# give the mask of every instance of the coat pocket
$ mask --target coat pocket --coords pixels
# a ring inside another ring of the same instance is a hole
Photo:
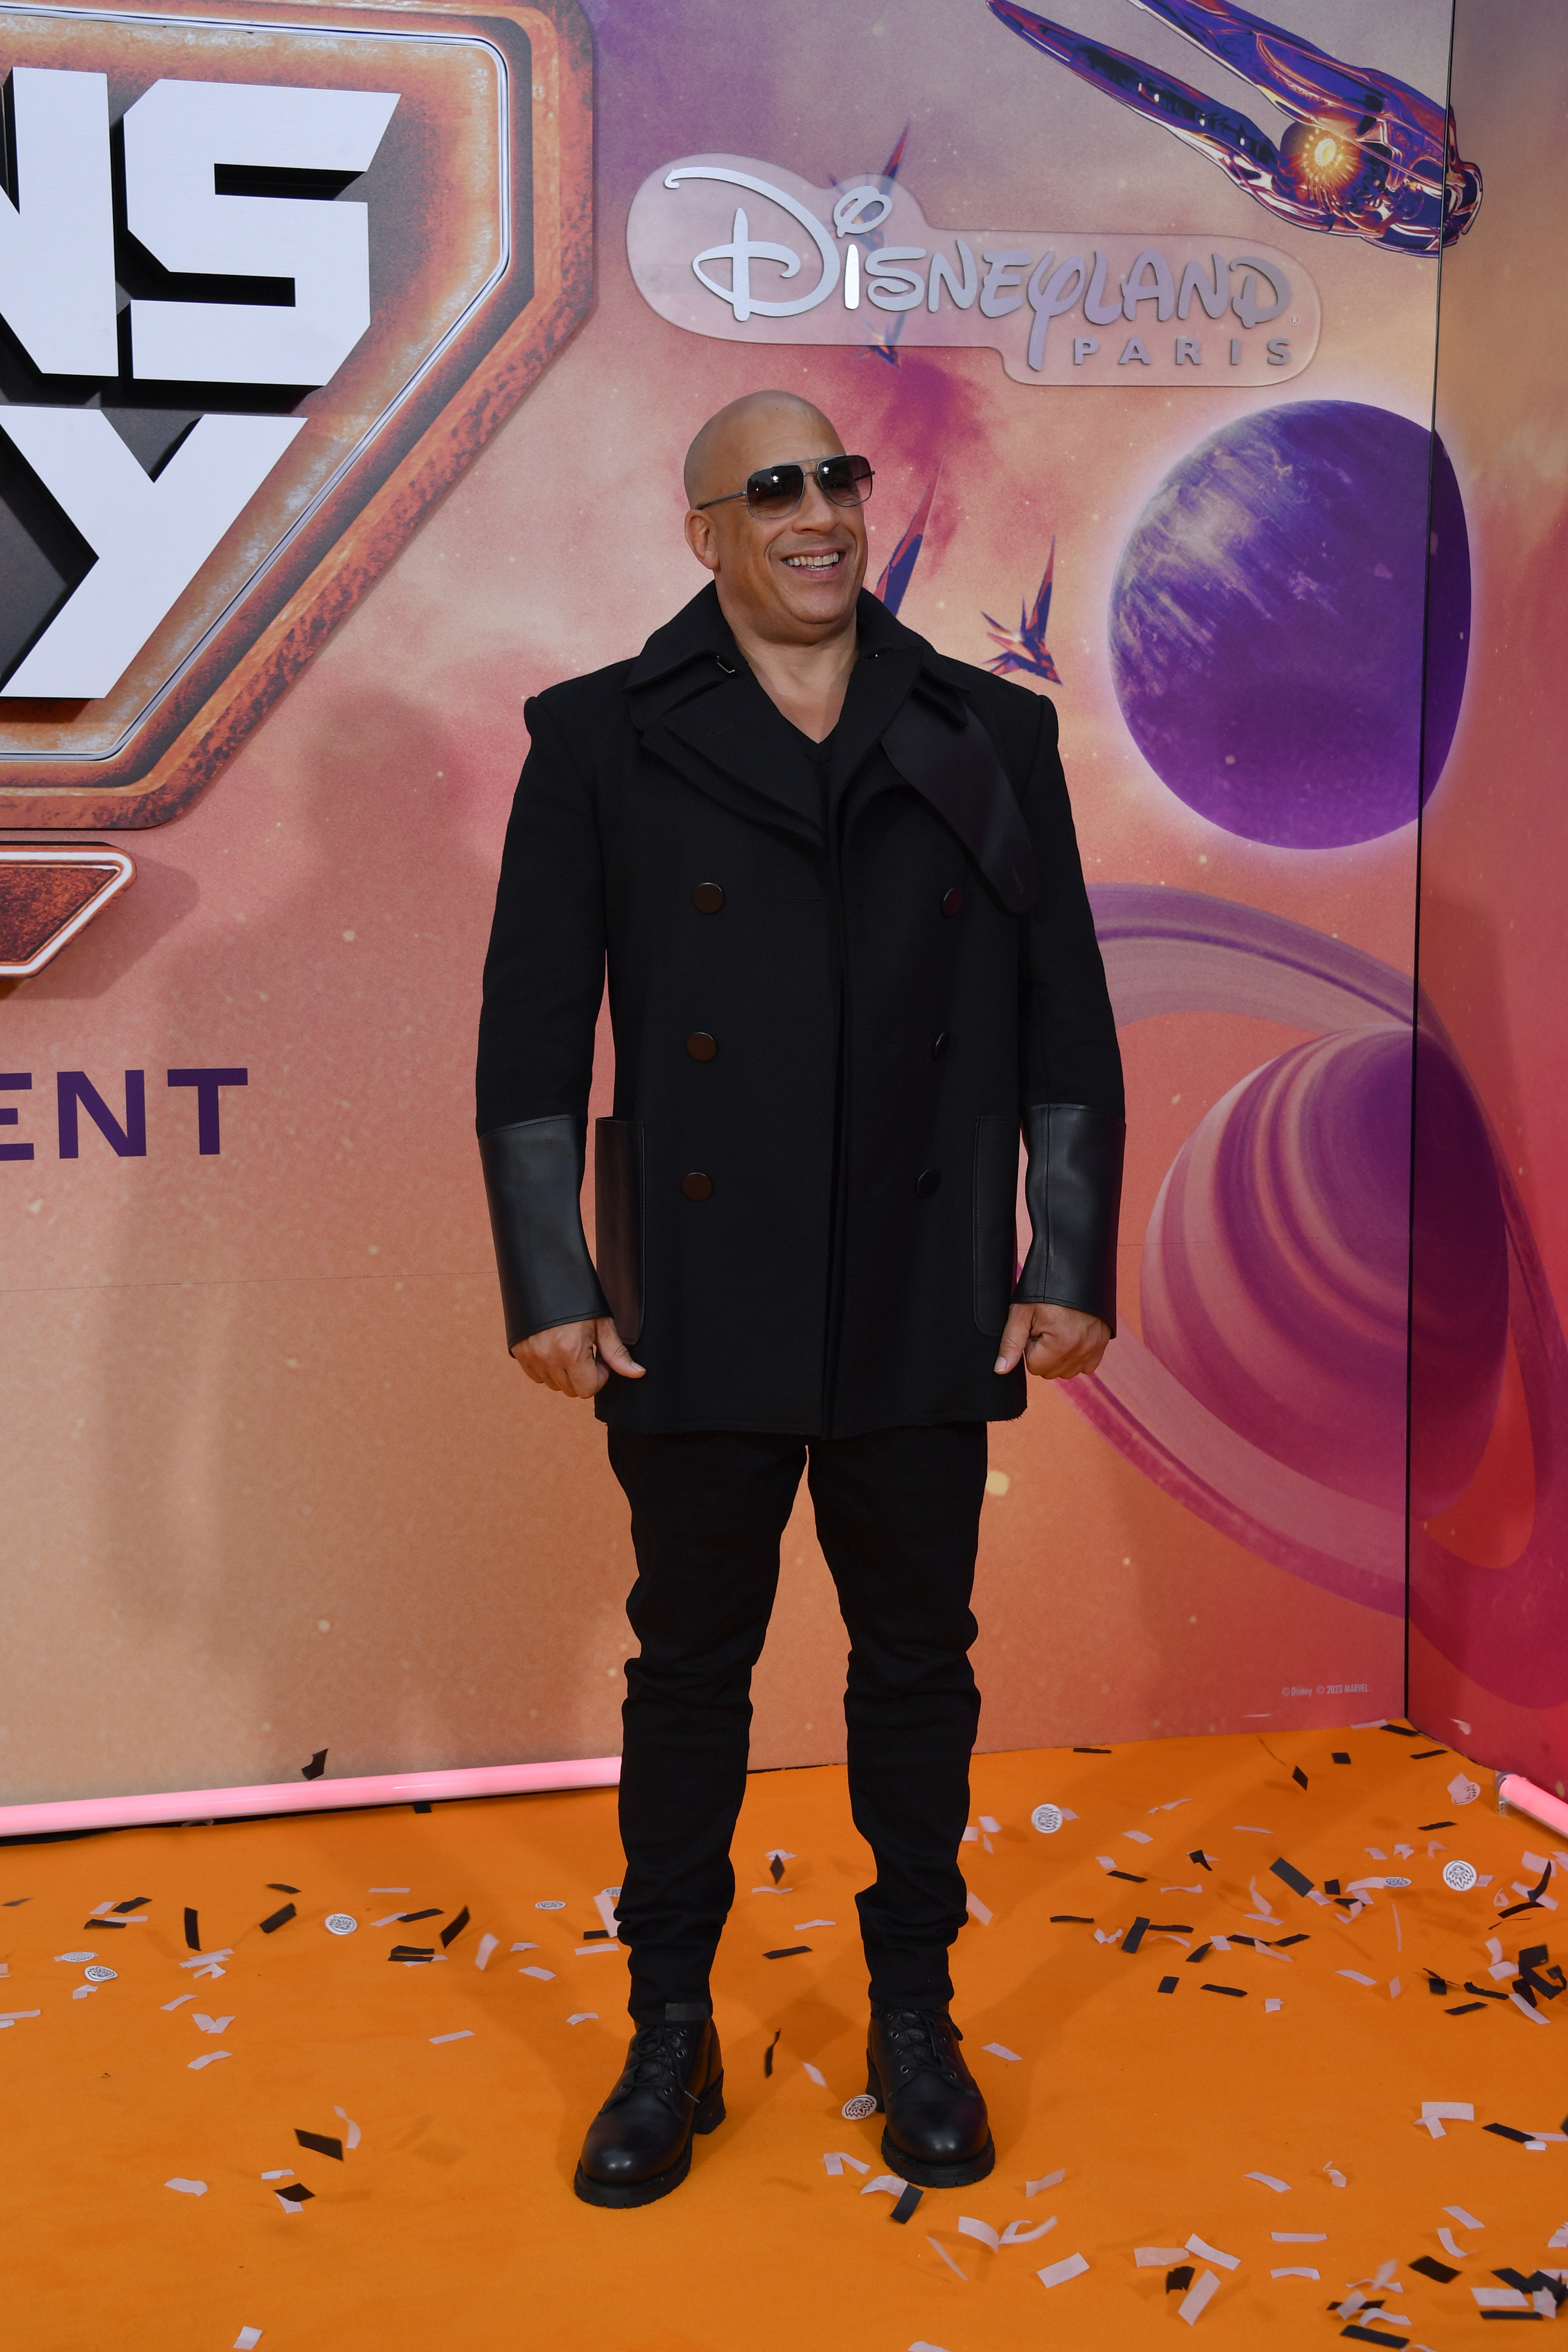
[[[596,1270],[619,1336],[627,1347],[635,1345],[641,1335],[644,1318],[644,1129],[640,1122],[602,1118],[595,1122],[595,1164]]]
[[[976,1327],[987,1336],[999,1337],[1006,1323],[1016,1276],[1016,1193],[1021,1125],[1016,1114],[983,1114],[976,1121],[973,1184],[973,1311]]]

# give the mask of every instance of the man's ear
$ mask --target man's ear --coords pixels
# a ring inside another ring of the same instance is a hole
[[[720,569],[716,530],[710,516],[691,509],[686,515],[684,528],[687,543],[700,565],[715,574]]]

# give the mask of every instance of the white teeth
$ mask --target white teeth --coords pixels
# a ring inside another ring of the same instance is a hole
[[[788,556],[784,559],[784,562],[793,568],[806,568],[825,571],[836,567],[842,557],[837,551],[827,555],[801,555]]]

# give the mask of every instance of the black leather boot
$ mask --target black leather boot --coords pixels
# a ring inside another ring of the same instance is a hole
[[[962,2187],[990,2174],[996,2159],[984,2098],[957,2047],[962,2036],[947,2013],[873,2008],[868,2044],[868,2092],[888,2118],[881,2143],[883,2159],[897,2175],[923,2188]]]
[[[600,2206],[632,2207],[655,2201],[678,2187],[689,2171],[692,2132],[710,2133],[724,2119],[721,2055],[711,2017],[686,2018],[642,2026],[632,2035],[626,2069],[588,2130],[574,2185],[578,2199]]]

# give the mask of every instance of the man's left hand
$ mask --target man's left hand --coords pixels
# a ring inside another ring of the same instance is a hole
[[[1105,1322],[1096,1317],[1051,1302],[1017,1302],[1011,1307],[994,1369],[999,1375],[1012,1371],[1022,1357],[1030,1374],[1046,1379],[1069,1379],[1096,1370],[1113,1335]]]

